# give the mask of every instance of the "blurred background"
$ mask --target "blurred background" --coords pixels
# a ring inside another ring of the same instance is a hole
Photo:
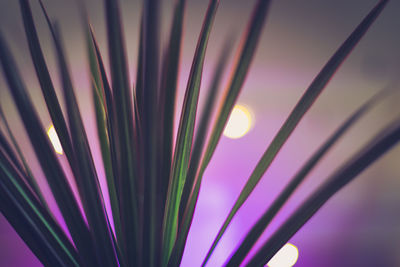
[[[297,1],[281,0],[273,1],[258,49],[238,102],[249,110],[251,126],[241,138],[222,137],[215,154],[205,174],[195,216],[181,266],[199,266],[221,225],[258,160],[299,98],[332,54],[378,1],[374,0]],[[380,89],[396,81],[400,73],[399,1],[391,1],[312,107],[278,155],[276,159],[246,203],[240,210],[213,255],[208,266],[221,266],[253,224],[307,159],[339,125],[349,114]],[[330,200],[289,242],[298,247],[299,257],[295,266],[400,266],[400,147],[397,146],[381,158],[354,181]],[[294,209],[340,165],[367,142],[381,129],[400,115],[400,96],[398,92],[374,108],[333,148],[296,192],[261,238],[259,245],[292,213]],[[77,6],[74,1],[44,0],[50,15],[61,23],[69,62],[95,161],[103,188],[105,184],[89,85],[85,43]],[[42,120],[43,128],[52,125],[31,63],[17,0],[0,0],[0,29],[8,40]],[[200,109],[222,44],[229,35],[235,34],[235,52],[256,0],[222,0],[210,39],[205,63],[200,104]],[[208,2],[204,0],[188,0],[187,5],[177,108],[179,113],[197,39]],[[61,217],[42,174],[1,74],[0,79],[0,102],[24,151],[57,218]],[[41,266],[2,215],[0,221],[0,266]],[[139,0],[121,0],[131,78],[135,81],[141,4]],[[37,1],[31,1],[41,41],[56,87],[60,89],[52,42]],[[89,10],[89,14],[105,60],[107,61],[104,13],[102,0],[85,0]],[[171,22],[172,0],[164,0],[162,11],[162,46],[166,41]],[[222,84],[226,85],[229,73]],[[65,164],[64,155],[59,160]]]

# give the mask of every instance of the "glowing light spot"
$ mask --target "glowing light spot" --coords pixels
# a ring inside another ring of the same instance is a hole
[[[268,263],[267,266],[270,267],[290,267],[294,265],[297,261],[299,254],[297,247],[292,244],[288,243],[287,243],[280,249]]]
[[[59,139],[57,135],[56,131],[53,125],[52,125],[48,128],[47,132],[47,136],[48,135],[51,142],[56,152],[57,153],[61,155],[63,154],[63,150]]]
[[[249,110],[245,107],[241,105],[236,105],[233,109],[231,113],[230,117],[224,130],[224,135],[229,138],[235,139],[243,137],[251,128],[252,124],[252,116]]]

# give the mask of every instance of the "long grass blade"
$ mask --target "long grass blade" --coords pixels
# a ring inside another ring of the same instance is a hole
[[[178,218],[179,225],[177,239],[173,248],[168,264],[168,266],[179,266],[182,259],[185,246],[189,230],[188,223],[190,221],[185,220],[185,211],[189,203],[187,203],[190,196],[190,191],[194,182],[197,168],[200,161],[204,143],[211,119],[212,112],[213,112],[218,92],[220,88],[220,84],[232,46],[233,42],[232,38],[228,38],[223,46],[218,60],[214,70],[214,75],[212,78],[209,90],[206,97],[206,101],[200,119],[192,152],[187,176],[183,190],[181,200],[179,212],[179,220]]]
[[[236,266],[240,265],[253,246],[275,216],[293,193],[312,170],[329,150],[360,118],[388,93],[388,88],[384,88],[366,102],[345,120],[340,126],[320,147],[309,159],[291,180],[290,182],[271,205],[263,214],[251,229],[228,262],[226,266]]]
[[[163,230],[164,237],[163,240],[163,248],[162,265],[166,266],[173,248],[176,237],[178,227],[178,223],[177,219],[179,214],[179,208],[181,196],[187,173],[192,145],[193,134],[202,74],[204,60],[208,41],[219,2],[218,0],[211,0],[205,17],[194,57],[186,91],[178,130],[178,134],[175,148],[172,168],[170,182],[168,190]]]
[[[158,138],[158,134],[160,129],[158,108],[159,88],[159,69],[160,15],[160,5],[161,1],[157,0],[144,1],[141,33],[142,41],[141,46],[142,66],[138,66],[142,71],[142,77],[138,77],[141,81],[140,88],[142,91],[139,108],[141,127],[142,158],[144,163],[143,175],[144,189],[143,220],[143,243],[142,247],[143,253],[143,266],[159,266],[160,258],[155,255],[161,250],[160,246],[161,240],[157,240],[160,220],[162,221],[162,214],[159,214],[157,208],[157,191],[159,182],[158,175],[159,157],[157,153]]]
[[[76,246],[80,254],[80,259],[90,265],[96,263],[92,248],[92,242],[89,231],[83,218],[76,200],[60,164],[58,161],[50,143],[42,127],[38,116],[28,95],[25,87],[10,51],[1,33],[0,34],[0,61],[11,93],[30,140],[40,164],[60,210],[67,225]]]
[[[25,0],[21,0],[19,1],[27,39],[31,56],[40,85],[48,110],[62,147],[73,172],[74,176],[77,176],[77,169],[78,171],[76,160],[72,146],[72,142],[70,136],[59,102],[45,61],[35,26],[29,1]]]
[[[245,185],[226,219],[219,231],[204,261],[204,265],[211,255],[222,236],[235,215],[258,183],[284,144],[296,127],[299,122],[320,94],[341,64],[350,53],[372,24],[386,5],[388,1],[380,1],[364,19],[330,59],[316,77],[294,108],[259,161]]]
[[[110,110],[113,109],[111,95],[111,90],[107,95],[104,88],[109,86],[103,86],[104,74],[104,69],[101,71],[102,60],[93,34],[88,25],[88,49],[91,73],[92,75],[92,92],[96,115],[97,129],[101,148],[104,167],[112,212],[116,236],[118,241],[119,247],[123,247],[122,228],[120,218],[119,203],[115,175],[115,168],[117,168],[115,155],[111,154],[114,149],[114,137],[112,132],[111,117],[114,113]],[[109,83],[106,79],[105,83]],[[107,102],[109,107],[107,109]]]
[[[22,173],[26,174],[26,172],[22,165],[21,165],[19,160],[14,152],[14,151],[11,145],[8,141],[5,134],[3,132],[1,128],[0,129],[0,147],[4,152],[12,163],[19,172]],[[27,184],[30,184],[28,183],[30,182],[26,181]],[[30,186],[32,190],[33,190],[32,186]]]
[[[19,0],[25,31],[29,46],[31,56],[44,98],[51,118],[64,152],[73,170],[75,169],[75,162],[72,145],[69,133],[59,102],[45,61],[33,19],[30,5],[28,0]]]
[[[197,175],[192,189],[190,195],[182,224],[182,229],[183,233],[189,231],[190,226],[193,216],[200,188],[202,176],[214,152],[229,115],[238,96],[248,71],[258,43],[267,14],[269,7],[270,1],[266,0],[259,0],[256,5],[254,10],[246,32],[242,40],[242,45],[239,51],[234,70],[231,76],[231,79],[225,95],[215,124],[209,141],[206,148],[205,153],[201,162],[200,169],[196,171]]]
[[[113,242],[111,229],[109,226],[103,198],[98,179],[88,142],[73,88],[62,44],[61,36],[59,31],[57,25],[53,26],[49,24],[53,37],[56,49],[59,66],[60,76],[61,76],[65,102],[66,104],[71,136],[80,176],[76,178],[79,187],[83,193],[81,196],[86,216],[88,220],[89,226],[92,232],[96,250],[100,261],[107,266],[118,266],[118,261],[116,257],[116,250]],[[48,16],[46,16],[49,23]]]
[[[144,17],[144,7],[143,5],[142,15],[140,23],[139,43],[138,56],[137,63],[136,84],[135,96],[137,104],[138,116],[139,117],[144,111],[144,88],[143,84],[144,74],[143,70],[144,66],[144,31],[144,21],[143,23]]]
[[[120,213],[119,208],[119,197],[116,177],[118,177],[117,171],[118,167],[115,152],[115,120],[114,116],[115,112],[112,93],[105,70],[103,60],[89,18],[85,4],[82,2],[77,2],[80,8],[83,25],[86,35],[90,74],[91,72],[92,95],[95,108],[97,130],[100,144],[107,184],[115,231],[115,236],[112,235],[117,250],[117,254],[120,266],[126,266],[122,249],[124,247]],[[109,219],[107,223],[111,224]]]
[[[164,57],[164,61],[162,75],[160,95],[160,103],[159,108],[161,116],[162,130],[162,141],[161,148],[162,154],[160,178],[161,182],[159,186],[161,190],[159,200],[162,207],[161,212],[164,212],[164,207],[169,181],[172,158],[174,121],[175,117],[175,107],[178,75],[180,62],[184,19],[186,0],[177,0],[175,4],[173,20],[168,47]]]
[[[120,267],[126,266],[125,256],[121,248],[124,248],[119,201],[120,201],[117,184],[118,170],[118,162],[116,152],[116,143],[117,130],[115,124],[116,120],[115,115],[115,110],[112,92],[109,84],[101,54],[92,28],[90,24],[86,9],[83,3],[79,2],[81,7],[84,26],[86,30],[90,69],[91,73],[92,91],[93,100],[95,104],[96,119],[99,139],[101,147],[103,162],[106,175],[107,184],[115,230],[115,236],[112,235]],[[111,225],[109,219],[107,224]]]
[[[102,57],[96,40],[92,29],[90,27],[90,32],[92,40],[92,44],[94,45],[96,57],[97,62],[101,77],[101,82],[104,95],[105,99],[105,107],[107,119],[107,132],[109,139],[109,146],[111,155],[113,175],[114,177],[115,190],[117,194],[117,200],[121,202],[120,196],[117,177],[119,177],[118,170],[117,147],[118,142],[116,141],[118,134],[115,117],[116,115],[115,107],[114,105],[113,96],[110,85],[108,81]],[[119,218],[120,219],[119,210],[114,216]],[[111,181],[110,186],[112,189]],[[116,200],[110,200],[115,201]]]
[[[144,88],[143,84],[144,76],[144,70],[143,72],[144,65],[143,60],[144,62],[144,32],[143,34],[144,28],[144,4],[141,11],[140,29],[139,38],[139,44],[137,64],[136,83],[136,87],[133,86],[134,90],[134,94],[133,98],[135,107],[135,115],[137,139],[137,145],[139,158],[144,158],[144,132],[142,124],[142,117],[144,110],[143,106],[144,98]],[[138,165],[137,190],[139,198],[138,205],[138,213],[141,218],[144,213],[144,188],[145,180],[144,176],[145,164],[143,163]],[[139,223],[139,235],[137,238],[142,241],[144,240],[143,235],[143,219],[141,219]],[[138,250],[139,255],[143,255],[142,251],[143,247],[141,243]]]
[[[106,74],[104,65],[100,51],[92,29],[88,22],[88,26],[91,42],[89,39],[89,44],[95,55],[93,55],[95,58],[93,64],[95,65],[93,71],[97,71],[99,76],[98,84],[101,86],[98,90],[103,96],[103,102],[101,103],[106,117],[106,134],[108,146],[104,147],[103,160],[106,170],[106,175],[109,194],[115,230],[116,239],[114,242],[117,246],[117,253],[119,262],[121,267],[126,266],[126,257],[123,250],[124,246],[124,241],[121,220],[120,208],[119,203],[121,202],[118,185],[118,164],[116,152],[116,139],[117,133],[115,123],[115,110],[112,93]]]
[[[53,248],[45,238],[41,235],[40,231],[36,225],[32,225],[22,209],[18,204],[14,204],[11,200],[6,197],[12,194],[7,192],[3,187],[3,185],[0,181],[0,190],[1,194],[0,199],[0,210],[4,216],[17,233],[33,253],[39,260],[44,266],[49,266],[53,265],[62,266],[68,266],[61,258],[62,256],[57,255]],[[68,263],[72,266],[79,266],[78,263]]]
[[[180,246],[176,246],[176,253],[173,257],[181,257],[183,250],[182,244],[186,243],[186,238],[189,231],[195,208],[200,188],[202,176],[208,164],[215,149],[231,110],[238,96],[256,49],[266,17],[270,1],[265,1],[259,0],[253,12],[253,15],[243,39],[242,44],[233,74],[225,96],[222,102],[223,106],[221,107],[208,144],[205,153],[201,162],[200,169],[196,171],[197,175],[190,193],[185,212],[183,214],[178,236],[179,240],[177,241]]]
[[[173,151],[173,136],[175,113],[175,108],[177,85],[180,61],[183,31],[184,17],[186,0],[176,0],[174,5],[171,29],[169,35],[169,40],[163,52],[161,67],[161,73],[158,97],[157,102],[157,134],[156,144],[157,154],[157,165],[156,200],[156,214],[157,214],[155,235],[156,243],[161,244],[156,247],[157,254],[161,254],[163,234],[162,230],[165,207],[169,182],[171,165]]]
[[[315,191],[286,221],[263,245],[251,259],[246,266],[264,266],[273,256],[315,213],[336,193],[350,182],[371,164],[397,144],[400,140],[400,120],[396,120],[377,135],[364,147],[329,177],[326,182]]]
[[[138,234],[139,221],[138,210],[138,198],[136,190],[136,185],[137,173],[136,166],[137,162],[134,141],[136,138],[134,126],[132,102],[132,93],[130,89],[128,71],[121,18],[118,1],[110,0],[104,0],[106,15],[110,64],[112,83],[113,97],[115,108],[115,116],[117,129],[117,135],[116,152],[118,165],[118,183],[120,198],[120,205],[121,223],[124,240],[124,245],[123,250],[126,257],[127,265],[132,266],[138,263],[138,249],[139,245]]]
[[[23,179],[13,167],[11,163],[0,148],[0,196],[1,201],[0,208],[2,212],[21,237],[28,245],[39,259],[47,266],[54,264],[58,266],[79,266],[78,254],[72,244],[68,239],[63,231],[48,212],[36,198],[25,184]]]
[[[203,151],[212,116],[215,106],[218,94],[221,88],[221,82],[233,45],[233,39],[230,35],[226,40],[221,49],[217,63],[213,72],[214,74],[211,80],[211,82],[203,109],[199,120],[199,124],[196,132],[195,139],[191,155],[187,176],[183,190],[181,200],[179,212],[179,222],[181,223],[184,212],[190,196],[191,191],[193,187],[196,175]]]
[[[11,129],[0,105],[0,116],[3,122],[9,137],[22,164],[22,167],[19,163],[16,156],[12,151],[11,146],[9,146],[2,132],[0,130],[0,139],[1,139],[0,143],[7,151],[11,158],[13,162],[20,170],[26,174],[26,180],[29,185],[39,199],[42,205],[48,210],[49,210],[48,206],[42,193],[37,183],[23,154]]]

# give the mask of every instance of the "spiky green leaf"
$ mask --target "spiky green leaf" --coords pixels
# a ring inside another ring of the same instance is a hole
[[[93,256],[92,243],[89,231],[83,218],[66,177],[42,126],[36,111],[34,108],[10,51],[1,33],[0,34],[0,61],[11,93],[19,113],[37,157],[60,210],[67,225],[75,244],[79,251],[81,259],[91,264],[95,261],[96,257]],[[84,257],[82,255],[90,255]]]
[[[79,172],[74,174],[79,176],[75,178],[80,189],[81,197],[85,212],[90,228],[93,233],[94,244],[100,261],[107,266],[118,266],[118,261],[116,257],[116,250],[113,241],[111,228],[109,226],[104,201],[90,149],[75,95],[65,56],[64,50],[62,44],[61,34],[56,23],[53,27],[45,14],[52,34],[56,49],[59,66],[60,75],[62,79],[62,85],[67,112],[74,152],[77,162],[76,162]]]
[[[391,148],[395,146],[400,140],[400,120],[396,120],[377,135],[365,146],[329,177],[324,184],[314,191],[303,203],[283,224],[262,246],[250,260],[247,266],[264,266],[273,256],[315,213],[335,194],[360,174],[365,169]]]
[[[117,134],[115,140],[115,146],[118,168],[117,186],[120,197],[120,205],[121,223],[123,232],[124,244],[123,249],[128,265],[133,265],[138,263],[139,232],[138,197],[136,186],[137,168],[137,151],[134,142],[136,136],[134,127],[132,97],[132,92],[129,85],[128,66],[127,66],[121,15],[119,8],[119,1],[111,0],[105,0],[104,5],[106,13],[106,20],[109,50],[110,68],[112,80],[112,88],[115,113],[113,118],[116,122]]]
[[[383,9],[388,1],[380,1],[364,19],[334,54],[322,69],[305,92],[288,117],[257,164],[238,197],[235,203],[219,231],[207,255],[203,264],[205,264],[211,255],[217,244],[226,230],[236,213],[246,200],[260,180],[284,144],[296,127],[302,118],[323,90],[341,64],[364,35]]]
[[[323,157],[338,140],[370,109],[384,96],[387,95],[388,90],[385,88],[375,95],[360,107],[343,122],[340,126],[320,147],[309,159],[291,180],[290,182],[279,195],[271,205],[262,215],[250,230],[232,256],[226,266],[239,266],[263,232],[275,216],[293,193]]]
[[[162,265],[166,266],[173,248],[177,233],[178,223],[179,208],[181,196],[187,173],[192,145],[193,134],[202,74],[203,67],[208,40],[219,2],[218,0],[210,0],[199,38],[190,73],[181,114],[174,154],[171,172],[170,183],[168,189],[166,206],[163,229],[164,233],[163,244],[163,250]]]
[[[79,266],[78,254],[72,244],[68,239],[63,231],[48,212],[36,198],[25,184],[22,175],[18,173],[1,149],[0,150],[0,189],[1,201],[0,208],[2,212],[21,237],[44,264],[55,264],[58,266]]]

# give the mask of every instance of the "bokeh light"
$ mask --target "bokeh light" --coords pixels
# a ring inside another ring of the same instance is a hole
[[[234,139],[240,138],[247,134],[250,129],[251,129],[252,125],[252,115],[248,108],[242,105],[236,105],[233,109],[224,131],[224,135],[229,138]]]
[[[61,144],[55,129],[53,125],[52,125],[48,128],[47,133],[56,153],[62,155],[63,153],[62,145]]]
[[[292,244],[288,243],[287,243],[276,253],[268,263],[267,266],[270,267],[290,267],[294,265],[297,261],[299,254],[297,247]]]

